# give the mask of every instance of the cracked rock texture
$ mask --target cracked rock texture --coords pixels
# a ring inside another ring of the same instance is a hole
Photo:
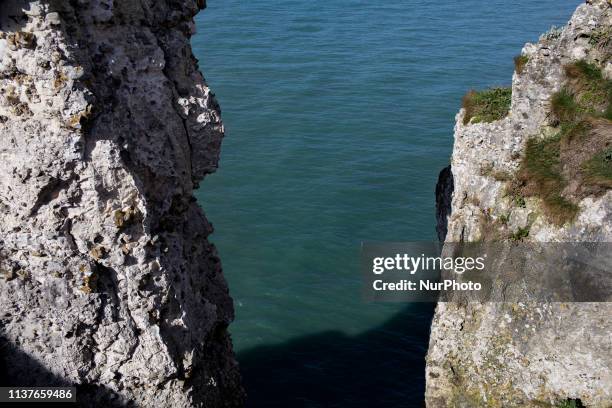
[[[203,0],[65,0],[31,1],[5,0],[0,2],[0,320],[3,383],[20,385],[76,384],[81,406],[240,407],[244,396],[227,329],[233,318],[233,306],[214,246],[206,240],[212,229],[192,195],[202,177],[216,169],[223,130],[218,106],[198,69],[189,41],[194,31],[193,16],[205,5]]]
[[[426,369],[426,400],[429,407],[554,407],[569,400],[578,401],[587,407],[610,408],[612,402],[612,303],[556,303],[544,304],[522,303],[439,303],[433,322]],[[568,24],[559,32],[551,32],[535,44],[526,44],[522,53],[530,58],[521,73],[513,76],[511,108],[508,117],[491,123],[463,124],[464,109],[456,117],[455,141],[451,164],[454,190],[449,216],[442,197],[437,196],[439,217],[448,217],[446,242],[468,242],[486,240],[492,235],[504,235],[522,228],[529,228],[529,240],[545,242],[612,241],[612,192],[583,198],[579,204],[580,210],[575,220],[560,227],[548,222],[537,198],[529,198],[519,206],[505,192],[505,183],[490,175],[496,172],[515,174],[527,139],[546,128],[549,120],[551,95],[563,86],[563,64],[582,59],[598,65],[609,79],[612,75],[609,35],[612,29],[612,13],[609,1],[593,0],[580,5]],[[593,38],[600,38],[608,35],[607,50],[593,46]],[[449,177],[441,177],[437,192],[453,191],[447,184]]]

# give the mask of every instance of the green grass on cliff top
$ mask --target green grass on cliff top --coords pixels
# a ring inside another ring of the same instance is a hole
[[[492,122],[506,117],[510,109],[512,92],[511,87],[499,87],[481,91],[477,91],[471,90],[463,97],[462,106],[465,110],[463,122],[464,126],[470,123]]]

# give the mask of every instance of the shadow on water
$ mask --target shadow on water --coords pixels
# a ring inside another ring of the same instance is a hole
[[[237,354],[249,400],[246,406],[255,408],[266,407],[339,407],[346,408],[361,407],[378,408],[419,407],[424,406],[425,376],[425,356],[427,351],[430,327],[435,305],[431,304],[414,304],[405,308],[384,324],[354,337],[335,331],[324,332],[299,338],[278,345],[257,347]]]
[[[75,387],[75,385],[56,375],[38,361],[2,336],[2,328],[0,324],[0,387]],[[103,385],[89,384],[81,384],[76,386],[76,393],[77,403],[45,402],[40,406],[49,407],[90,407],[103,406],[109,408],[129,407],[133,406],[132,402],[123,400],[121,396]],[[16,407],[21,408],[32,405],[28,403],[1,403],[2,408]]]

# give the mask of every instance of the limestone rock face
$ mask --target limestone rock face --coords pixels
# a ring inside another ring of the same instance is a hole
[[[435,314],[427,359],[426,380],[426,399],[428,407],[525,407],[556,406],[565,401],[579,401],[586,407],[612,407],[612,303],[539,304],[509,303],[439,303]],[[528,231],[527,240],[543,242],[612,241],[612,192],[582,198],[575,221],[560,226],[549,222],[537,197],[528,197],[519,205],[506,192],[507,182],[498,174],[513,175],[518,171],[527,139],[551,127],[551,96],[561,88],[564,80],[564,64],[583,59],[597,65],[609,80],[612,76],[611,54],[612,10],[609,1],[593,0],[579,6],[567,26],[542,36],[538,44],[527,44],[521,53],[529,59],[520,74],[514,72],[511,107],[507,118],[490,123],[463,124],[465,111],[461,110],[456,118],[454,149],[451,162],[454,188],[446,242],[468,242],[486,240],[492,235],[502,236],[519,230]]]
[[[193,57],[189,41],[194,29],[193,16],[205,5],[203,0],[73,0],[24,1],[2,0],[0,4],[0,330],[4,382],[19,385],[76,384],[82,406],[123,406],[230,407],[242,405],[243,394],[227,328],[233,317],[233,306],[214,246],[206,240],[212,229],[192,195],[202,177],[216,169],[223,132],[219,108]]]

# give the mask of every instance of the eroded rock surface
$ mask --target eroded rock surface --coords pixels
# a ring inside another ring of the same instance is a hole
[[[216,170],[223,130],[219,109],[197,66],[189,41],[194,29],[193,16],[205,5],[203,0],[134,1],[78,0],[21,1],[5,0],[0,5],[0,319],[5,380],[21,385],[79,384],[78,398],[84,406],[131,405],[135,406],[230,407],[242,405],[243,393],[226,326],[233,320],[233,307],[215,248],[206,240],[212,229],[192,195],[204,175]]]
[[[550,304],[516,303],[440,303],[437,308],[433,323],[426,369],[428,407],[555,407],[565,402],[588,407],[606,408],[612,405],[612,303]],[[446,242],[468,242],[510,238],[543,242],[612,241],[612,191],[581,197],[576,218],[561,225],[549,221],[538,197],[517,198],[508,193],[508,186],[519,169],[527,140],[532,137],[544,137],[555,130],[551,115],[551,97],[566,81],[564,65],[581,59],[597,66],[609,80],[612,76],[610,56],[612,17],[610,1],[593,0],[579,6],[568,25],[562,29],[549,32],[536,44],[526,44],[522,53],[527,63],[513,78],[511,107],[507,118],[489,123],[464,123],[464,109],[457,116],[452,166],[454,188]]]

